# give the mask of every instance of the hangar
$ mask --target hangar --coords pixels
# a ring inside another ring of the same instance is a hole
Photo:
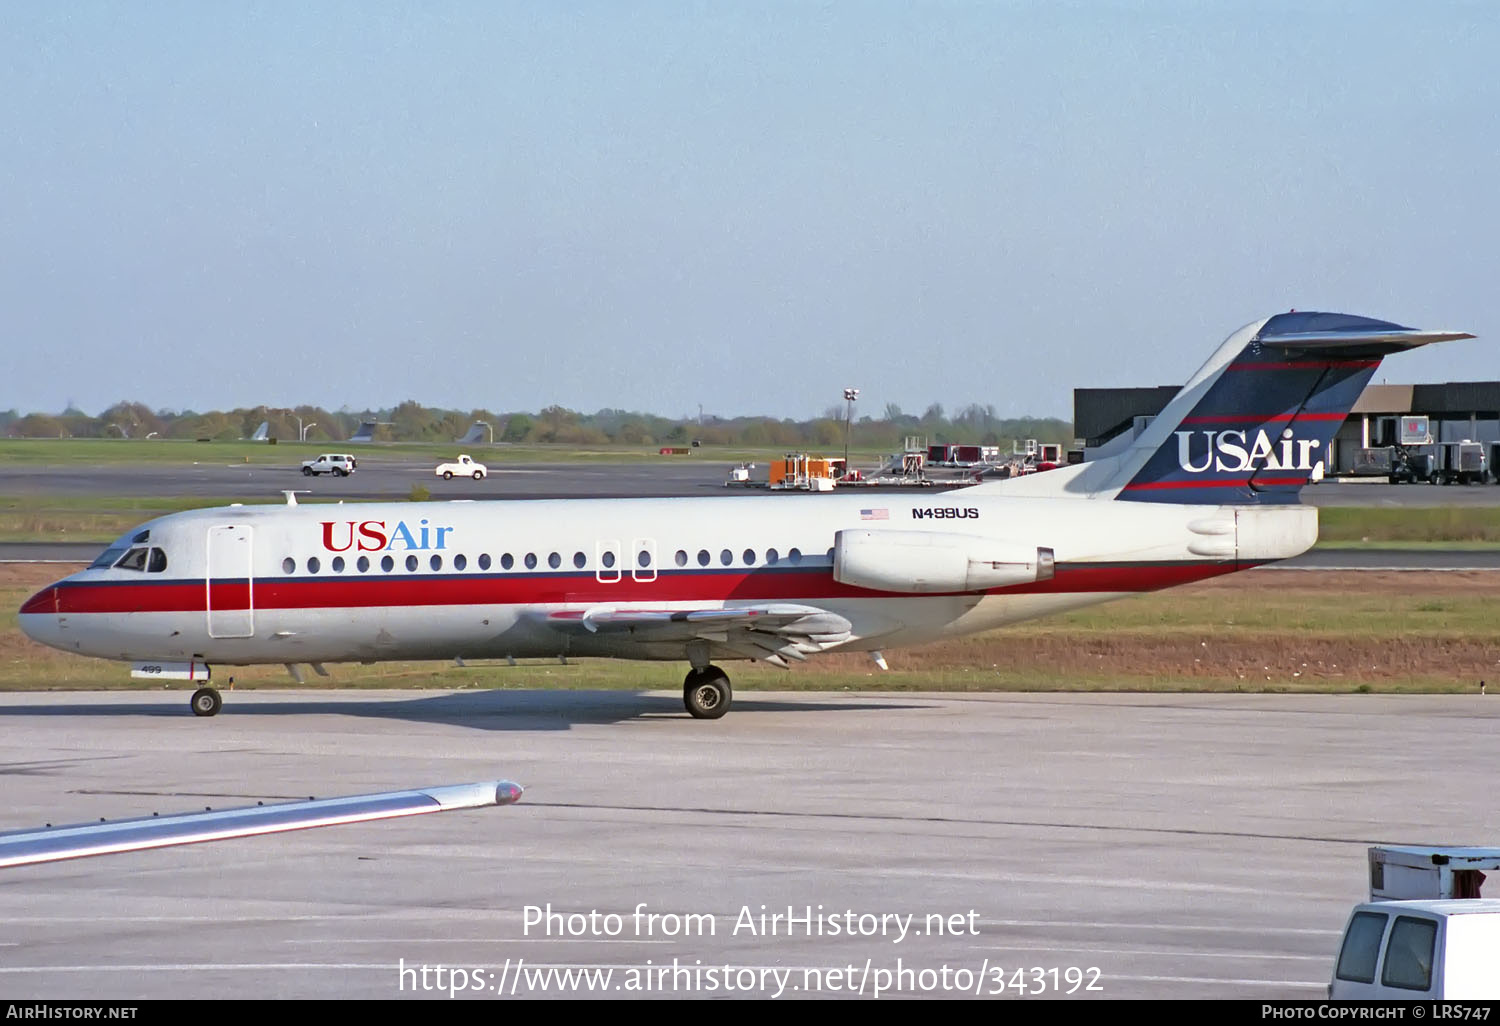
[[[1360,450],[1397,444],[1399,419],[1408,416],[1427,416],[1433,443],[1468,441],[1485,442],[1485,451],[1490,452],[1490,443],[1500,442],[1500,381],[1427,384],[1372,384],[1366,387],[1325,454],[1325,465],[1331,475],[1351,472]],[[1074,430],[1085,457],[1122,434],[1137,434],[1180,391],[1181,385],[1128,388],[1080,388],[1074,390]]]

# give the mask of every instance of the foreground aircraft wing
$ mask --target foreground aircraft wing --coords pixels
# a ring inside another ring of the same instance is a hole
[[[454,810],[511,804],[520,799],[523,788],[509,780],[488,782],[238,808],[0,833],[0,868],[122,852]]]
[[[635,640],[649,644],[702,641],[745,657],[785,667],[788,659],[805,660],[807,656],[849,640],[852,624],[841,616],[816,607],[780,603],[722,609],[694,610],[623,610],[601,606],[579,611],[560,611],[546,615],[548,625],[563,632],[627,633]]]

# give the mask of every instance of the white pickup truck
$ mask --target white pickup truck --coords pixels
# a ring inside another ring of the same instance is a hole
[[[456,476],[464,476],[471,477],[475,480],[482,480],[488,473],[486,466],[473,460],[467,455],[460,455],[456,461],[440,464],[435,470],[435,475],[450,480]]]
[[[354,456],[347,454],[336,454],[328,453],[319,455],[316,459],[303,461],[300,471],[306,476],[314,476],[326,473],[330,473],[336,476],[347,476],[356,470],[357,461]]]

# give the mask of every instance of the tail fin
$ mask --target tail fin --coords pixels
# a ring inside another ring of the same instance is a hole
[[[484,442],[486,437],[486,423],[477,421],[471,426],[466,434],[454,441],[458,444],[467,444]]]
[[[268,436],[269,425],[268,421],[263,421],[250,438],[251,441],[268,441]]]
[[[1122,500],[1199,504],[1274,504],[1294,502],[1384,356],[1434,342],[1475,337],[1463,332],[1417,330],[1388,322],[1337,313],[1291,312],[1249,325],[1232,335],[1122,456],[1112,482]]]

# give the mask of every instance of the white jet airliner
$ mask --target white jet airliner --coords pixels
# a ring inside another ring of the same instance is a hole
[[[684,705],[695,718],[718,718],[731,706],[731,683],[714,661],[753,659],[779,665],[833,649],[873,652],[991,628],[1119,597],[1210,578],[1300,554],[1317,540],[1316,509],[1298,504],[1298,494],[1383,356],[1433,342],[1474,337],[1340,314],[1291,312],[1252,323],[1231,335],[1146,430],[1083,464],[932,496],[885,493],[531,501],[240,506],[184,512],[150,521],[109,547],[89,568],[43,589],[23,605],[18,620],[29,637],[65,651],[132,662],[136,676],[209,681],[209,665],[295,664],[357,661],[571,656],[688,661]],[[190,700],[197,715],[217,713],[221,696],[205,685]]]

